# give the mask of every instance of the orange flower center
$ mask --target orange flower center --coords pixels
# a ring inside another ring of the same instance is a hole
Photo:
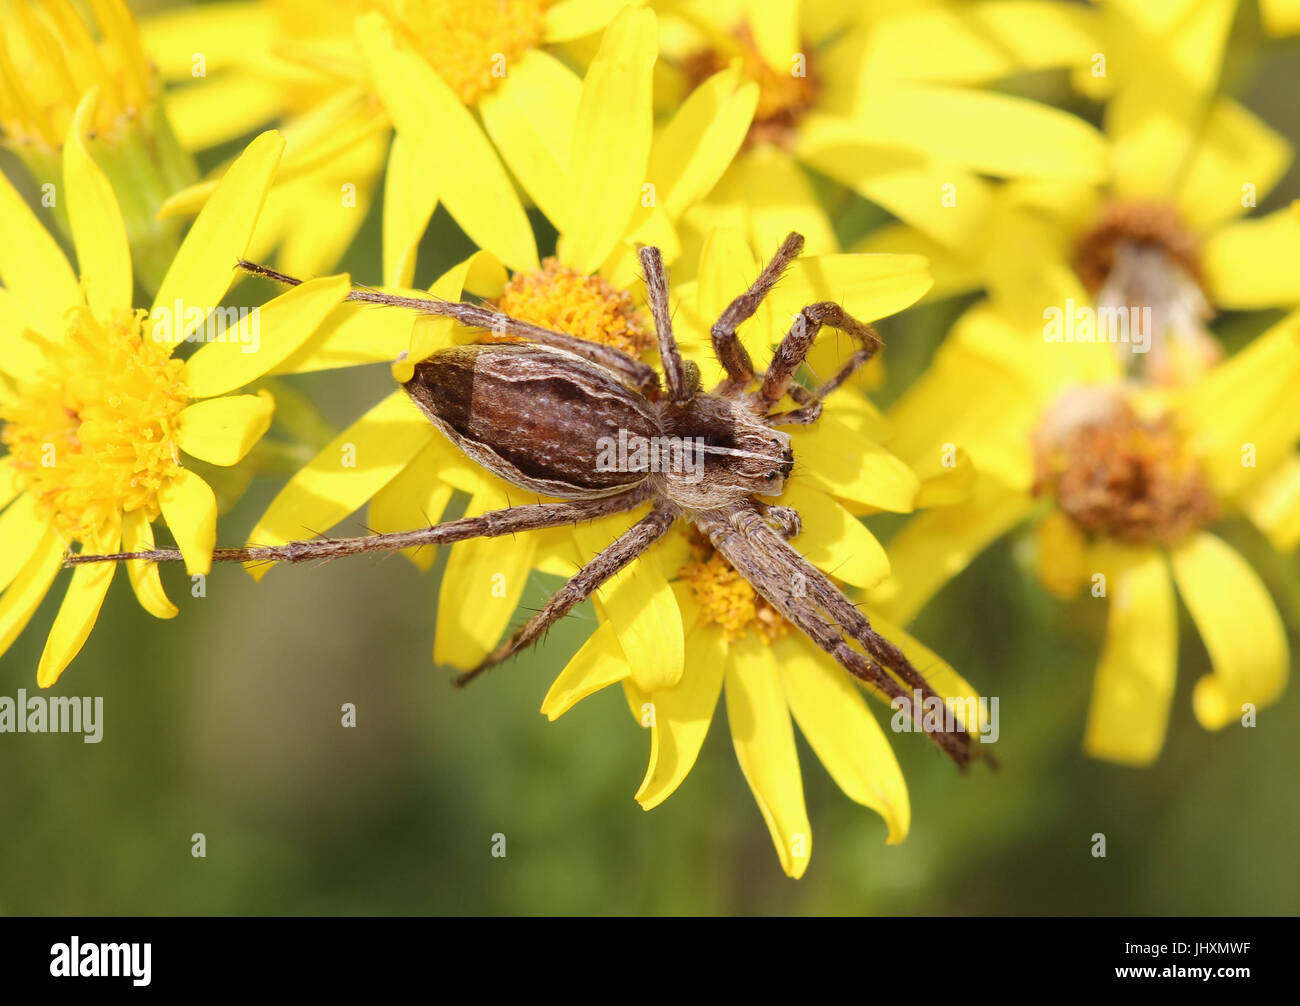
[[[1091,389],[1078,389],[1061,397],[1049,412],[1036,437],[1036,494],[1052,493],[1060,510],[1087,535],[1135,544],[1170,544],[1215,519],[1216,500],[1204,473],[1167,415],[1151,420],[1140,418],[1124,399]]]
[[[602,277],[587,275],[562,266],[553,258],[547,258],[539,271],[515,274],[496,303],[498,309],[514,318],[597,343],[612,346],[638,359],[656,345],[655,337],[651,327],[636,308],[631,296],[627,291],[617,289]]]
[[[700,610],[701,622],[720,626],[726,640],[730,643],[753,629],[766,644],[784,638],[793,628],[776,609],[764,598],[718,553],[700,539],[695,544],[697,559],[683,567],[677,576],[689,585]]]
[[[807,52],[791,53],[789,68],[775,69],[768,65],[757,49],[749,24],[743,24],[734,31],[735,49],[705,48],[687,57],[683,67],[692,89],[727,66],[735,55],[742,57],[744,74],[759,84],[760,96],[753,120],[745,141],[746,148],[765,143],[789,149],[793,146],[798,124],[816,102],[820,87]]]

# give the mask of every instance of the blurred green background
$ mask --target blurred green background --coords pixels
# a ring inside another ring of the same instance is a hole
[[[990,549],[928,608],[912,629],[984,692],[1001,698],[1000,770],[956,771],[933,747],[907,735],[894,738],[914,804],[912,834],[900,847],[886,847],[884,823],[843,796],[801,739],[800,750],[815,847],[805,879],[787,880],[733,755],[721,705],[698,765],[676,795],[648,815],[631,799],[644,771],[649,739],[632,720],[618,688],[591,697],[553,725],[537,712],[549,683],[595,623],[585,605],[539,648],[460,693],[430,660],[439,571],[424,576],[399,557],[276,569],[258,586],[238,567],[214,570],[204,598],[192,598],[182,570],[165,569],[164,581],[183,613],[168,623],[147,616],[119,577],[89,643],[58,684],[57,694],[104,696],[104,738],[95,746],[74,735],[0,735],[0,912],[8,914],[830,913],[907,914],[1279,914],[1300,912],[1299,687],[1259,715],[1258,727],[1206,734],[1190,715],[1190,686],[1209,661],[1184,612],[1179,675],[1167,746],[1155,767],[1136,771],[1087,760],[1079,747],[1105,610],[1087,600],[1061,607],[1024,575],[1014,540]],[[1229,88],[1292,140],[1300,136],[1300,45],[1272,42],[1262,59],[1229,59]],[[927,306],[886,323],[888,383],[876,400],[887,405],[924,366],[964,302]],[[391,388],[388,370],[380,366],[294,381],[331,422],[344,426]],[[1296,558],[1279,559],[1243,524],[1230,522],[1222,532],[1259,567],[1292,626],[1300,624],[1300,578]],[[35,691],[36,662],[66,579],[61,579],[26,633],[0,661],[0,696]],[[470,248],[441,209],[422,247],[420,277],[426,282]],[[343,264],[361,282],[379,281],[379,204]],[[221,541],[237,544],[278,487],[265,480],[222,520]],[[874,208],[827,187],[846,241],[880,220]],[[1242,343],[1277,316],[1222,317],[1216,326],[1230,346]],[[1300,174],[1294,169],[1261,212],[1300,196]],[[539,607],[557,580],[535,575],[524,604]],[[340,727],[340,706],[356,704],[357,728]],[[191,834],[206,835],[207,858],[191,857]],[[1096,832],[1107,837],[1107,858],[1090,855]],[[507,857],[490,855],[496,833],[506,835]],[[1021,90],[1054,87],[1052,80],[1016,81]],[[360,515],[339,530],[361,534]],[[887,537],[894,521],[871,525]]]

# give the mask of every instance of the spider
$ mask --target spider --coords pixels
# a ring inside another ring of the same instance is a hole
[[[882,347],[878,333],[832,302],[804,306],[765,372],[759,374],[737,334],[803,248],[803,237],[791,232],[751,286],[726,308],[710,329],[713,349],[727,376],[711,392],[701,389],[699,368],[682,358],[673,334],[665,269],[659,248],[638,249],[664,374],[616,349],[529,324],[482,305],[354,290],[348,299],[453,318],[462,324],[525,340],[480,342],[443,349],[418,362],[404,387],[423,414],[471,459],[516,486],[558,500],[517,506],[410,531],[214,550],[216,561],[301,561],[498,536],[588,521],[650,505],[650,511],[558,588],[546,605],[475,667],[454,679],[459,686],[535,643],[550,626],[662,539],[678,519],[688,522],[788,621],[853,675],[882,692],[961,766],[972,758],[971,738],[962,728],[946,729],[923,718],[910,693],[937,699],[932,687],[896,646],[877,632],[852,600],[789,543],[802,528],[797,510],[760,499],[780,496],[795,464],[789,435],[777,427],[815,423],[824,400]],[[702,464],[618,470],[597,463],[598,444],[621,434],[702,446]],[[823,325],[849,334],[860,344],[836,376],[813,390],[795,382],[795,377]],[[179,550],[160,549],[130,553],[67,556],[68,564],[110,560],[177,561]],[[243,260],[244,270],[291,286],[301,281]],[[774,411],[788,394],[796,408]]]

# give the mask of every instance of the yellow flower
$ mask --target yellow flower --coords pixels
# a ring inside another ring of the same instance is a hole
[[[310,332],[322,295],[332,307],[346,293],[346,282],[292,293],[262,308],[261,315],[181,361],[171,353],[223,298],[253,228],[284,144],[274,132],[257,138],[229,169],[172,261],[150,312],[132,309],[132,265],[121,211],[110,184],[87,150],[85,136],[94,121],[97,92],[92,89],[79,104],[63,148],[63,180],[80,277],[8,181],[0,177],[0,212],[7,224],[0,252],[0,418],[7,452],[0,461],[0,588],[0,654],[21,632],[52,585],[70,544],[98,554],[152,548],[154,521],[161,516],[179,545],[191,575],[209,571],[218,509],[213,491],[184,461],[184,454],[226,467],[237,463],[269,426],[273,405],[268,395],[227,395],[277,362]],[[43,688],[54,684],[91,632],[116,564],[78,566],[50,631],[36,677]],[[126,571],[142,607],[160,618],[176,615],[152,564],[131,562]],[[245,326],[262,325],[255,353]]]
[[[1029,519],[1034,520],[1038,578],[1055,596],[1072,597],[1085,589],[1110,601],[1110,621],[1098,671],[1084,746],[1094,756],[1137,765],[1154,761],[1163,745],[1177,662],[1176,584],[1210,654],[1213,670],[1194,687],[1194,713],[1205,728],[1216,729],[1281,695],[1288,675],[1288,646],[1282,623],[1268,592],[1244,558],[1206,528],[1221,514],[1230,512],[1286,462],[1300,435],[1300,413],[1292,406],[1300,371],[1300,315],[1292,314],[1233,357],[1183,387],[1164,388],[1124,381],[1122,358],[1108,342],[1058,342],[1035,338],[985,302],[964,314],[926,373],[891,412],[900,434],[891,446],[924,475],[960,453],[978,474],[969,496],[914,517],[889,544],[893,575],[871,597],[888,615],[905,623],[985,546]]]
[[[889,226],[857,243],[854,250],[922,253],[931,259],[937,282],[931,296],[947,296],[983,287],[1003,312],[1038,327],[1045,306],[1096,301],[1099,306],[1147,305],[1185,318],[1177,338],[1188,352],[1180,365],[1193,372],[1216,352],[1205,325],[1215,310],[1259,309],[1300,304],[1300,233],[1284,210],[1258,218],[1249,215],[1284,175],[1293,158],[1290,143],[1247,109],[1218,93],[1220,71],[1236,0],[1152,4],[1134,0],[1106,3],[1096,50],[1106,60],[1078,72],[1078,78],[1094,96],[1103,97],[1108,176],[1095,180],[1041,179],[1008,181],[986,199],[979,222],[960,243],[943,244],[915,227]],[[1146,362],[1169,364],[1164,354],[1155,353]],[[1183,379],[1191,373],[1167,373],[1166,379]]]
[[[553,721],[588,694],[621,682],[634,718],[651,733],[650,764],[635,797],[646,811],[665,801],[690,774],[724,685],[733,745],[786,873],[798,878],[808,865],[812,842],[790,716],[846,796],[884,816],[892,844],[903,840],[911,822],[906,786],[888,742],[856,686],[836,663],[780,617],[724,560],[679,529],[595,593],[601,624],[553,683],[541,709]],[[797,467],[779,503],[798,509],[803,527],[793,543],[808,560],[843,583],[866,590],[889,573],[879,542],[853,515],[857,507],[908,513],[920,487],[914,475],[876,441],[890,430],[865,399],[846,391],[828,398],[823,416],[813,427],[789,427]],[[849,312],[866,320],[897,312],[920,296],[929,282],[921,259],[827,255],[797,262],[741,335],[755,360],[767,359],[793,311],[836,290]],[[679,285],[675,327],[684,355],[699,364],[706,387],[721,376],[707,337],[707,325],[760,267],[737,231],[722,231],[706,244],[696,281]],[[944,699],[971,702],[977,694],[943,660],[876,613],[869,613],[877,630],[900,645]],[[591,557],[640,515],[634,513],[584,525],[573,531],[576,550],[550,571],[564,574]]]
[[[807,171],[829,177],[893,214],[944,247],[962,247],[976,238],[992,186],[982,176],[1097,182],[1106,172],[1105,148],[1095,129],[1070,114],[1033,101],[978,87],[1021,71],[1086,65],[1096,50],[1094,14],[1085,8],[1067,4],[947,3],[880,13],[880,5],[815,3],[797,5],[778,0],[677,3],[663,13],[665,60],[683,94],[708,74],[734,61],[763,91],[746,148],[714,192],[686,218],[701,236],[719,225],[739,227],[756,247],[774,247],[790,228],[806,235],[811,253],[838,250],[834,227]]]
[[[509,172],[550,155],[566,140],[538,129],[577,98],[572,74],[554,53],[569,41],[602,30],[618,6],[593,0],[431,0],[427,3],[383,0],[319,6],[295,0],[265,0],[165,12],[144,21],[145,43],[168,81],[189,83],[174,90],[172,104],[180,138],[189,149],[210,148],[268,122],[283,121],[289,148],[280,181],[268,202],[266,231],[250,252],[261,259],[278,246],[280,264],[291,273],[310,276],[334,266],[361,225],[388,161],[384,210],[418,238],[435,206],[441,203],[476,245],[488,249],[513,268],[536,268],[537,256],[531,227]],[[200,186],[177,195],[165,208],[168,213],[193,212],[209,187]]]
[[[41,198],[65,232],[68,226],[66,204],[61,195],[61,147],[82,96],[92,87],[99,87],[100,99],[86,130],[85,143],[119,194],[119,205],[134,254],[137,276],[146,289],[155,290],[175,252],[181,229],[176,221],[157,221],[156,210],[176,190],[195,181],[197,174],[192,158],[178,144],[160,99],[159,75],[143,54],[138,28],[123,0],[104,0],[91,4],[88,23],[67,0],[16,0],[6,6],[6,31],[0,41],[0,142],[18,155],[41,190]]]

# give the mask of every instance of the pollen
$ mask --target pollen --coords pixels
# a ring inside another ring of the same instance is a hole
[[[1036,442],[1036,494],[1052,494],[1060,511],[1088,536],[1134,544],[1172,544],[1211,521],[1216,515],[1216,501],[1206,476],[1168,416],[1142,419],[1123,399],[1080,392],[1061,400]]]
[[[593,342],[614,347],[636,358],[642,358],[655,344],[654,334],[627,291],[617,289],[602,277],[587,275],[562,266],[553,258],[547,258],[539,271],[515,274],[496,303],[498,309],[511,317]]]
[[[18,383],[16,396],[0,406],[0,440],[6,445],[21,488],[34,494],[38,504],[68,538],[84,539],[124,512],[143,509],[150,521],[159,515],[158,490],[180,470],[175,434],[177,416],[188,402],[181,360],[171,359],[171,347],[142,336],[143,312],[119,311],[107,322],[98,321],[86,307],[70,312],[68,332],[60,342],[40,341],[46,363],[32,381]]]
[[[697,560],[680,569],[679,578],[688,584],[700,609],[700,618],[706,624],[715,624],[720,627],[727,642],[731,642],[753,629],[767,645],[784,637],[791,631],[791,626],[777,610],[764,598],[718,553],[713,551],[705,544],[696,543]]]
[[[741,56],[743,74],[760,85],[759,99],[745,143],[746,148],[769,143],[788,150],[793,147],[798,124],[816,102],[820,88],[807,53],[792,53],[789,68],[772,69],[759,53],[749,24],[743,24],[733,33],[734,49],[706,48],[693,53],[685,60],[683,68],[692,89],[727,66],[734,54]]]
[[[423,55],[466,105],[472,106],[501,82],[518,59],[540,42],[547,0],[377,0],[374,6],[384,13],[410,44]]]

